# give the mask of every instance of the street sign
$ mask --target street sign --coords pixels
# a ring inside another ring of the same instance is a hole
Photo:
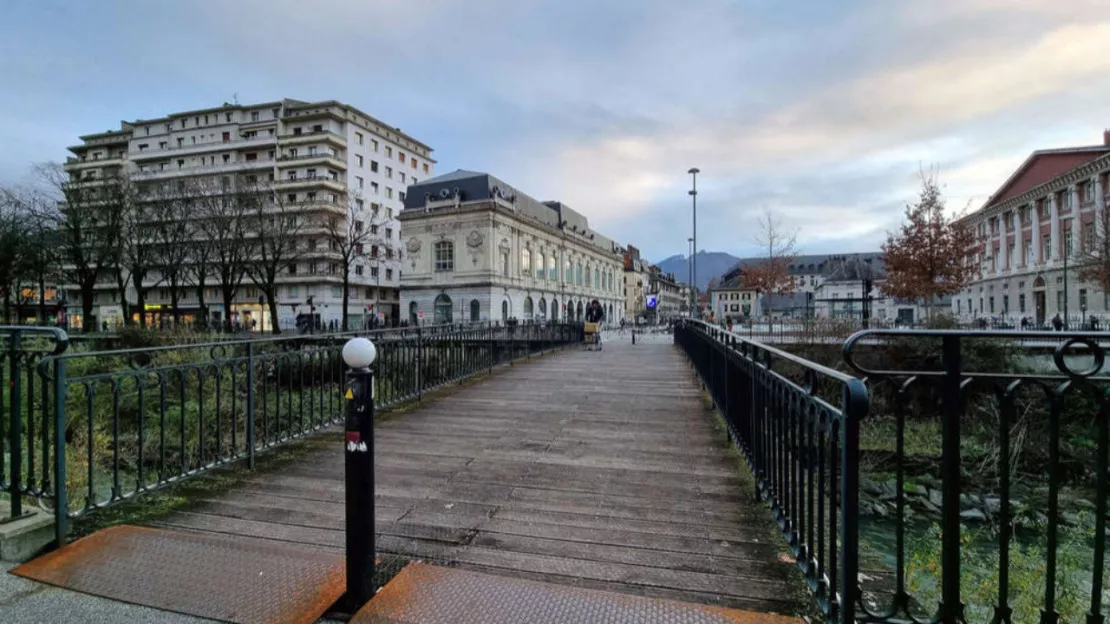
[[[647,308],[652,309],[657,306],[657,295],[646,295],[645,300],[645,304]]]

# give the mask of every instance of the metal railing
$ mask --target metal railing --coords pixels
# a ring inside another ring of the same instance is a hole
[[[729,432],[757,479],[757,495],[769,501],[775,518],[824,614],[833,622],[846,621],[856,602],[858,559],[859,424],[868,411],[868,392],[862,381],[851,376],[811,362],[781,350],[731,334],[715,326],[695,320],[684,320],[675,325],[675,343],[684,350],[724,419]]]
[[[1105,374],[1106,350],[1096,335],[1053,332],[938,330],[863,330],[843,344],[844,363],[859,376],[852,376],[697,321],[684,321],[676,326],[675,342],[685,351],[743,453],[822,611],[830,622],[933,623],[1104,622],[1108,598],[1105,569],[1110,460],[1110,377]],[[870,536],[861,543],[862,525]]]
[[[581,340],[580,324],[523,325],[509,328],[488,322],[325,335],[306,335],[106,351],[68,352],[65,332],[43,328],[8,328],[3,356],[14,371],[10,409],[0,413],[8,424],[11,479],[4,484],[12,496],[12,512],[21,510],[22,497],[31,497],[54,512],[58,544],[64,543],[70,519],[227,463],[243,460],[253,469],[257,453],[338,422],[343,416],[342,390],[346,368],[340,356],[345,340],[356,335],[371,338],[378,350],[376,402],[380,408],[391,407],[515,360]],[[36,348],[28,349],[34,335]]]

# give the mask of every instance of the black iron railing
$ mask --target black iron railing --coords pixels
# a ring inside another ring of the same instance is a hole
[[[253,468],[257,453],[338,422],[344,415],[342,392],[346,367],[340,356],[345,341],[356,334],[313,335],[94,352],[67,351],[64,331],[44,333],[40,328],[11,328],[3,358],[18,365],[11,395],[15,408],[0,413],[9,428],[10,478],[5,484],[12,497],[12,510],[18,510],[23,496],[33,497],[54,510],[59,543],[63,543],[69,519],[224,464],[242,460]],[[581,340],[580,324],[531,324],[507,327],[490,322],[362,332],[377,345],[376,404],[383,409],[421,397],[426,393],[518,359]],[[28,348],[32,331],[52,339],[38,338],[34,349]]]
[[[832,621],[845,621],[856,601],[858,561],[859,422],[867,413],[868,393],[863,383],[854,377],[805,360],[784,351],[739,337],[704,322],[687,320],[675,325],[675,341],[686,353],[727,424],[730,435],[744,455],[757,480],[758,495],[768,500],[776,519],[824,613]]]
[[[1105,571],[1110,452],[1110,378],[1103,370],[1107,354],[1097,335],[1023,331],[873,330],[856,333],[843,345],[844,362],[857,378],[702,323],[687,320],[676,327],[675,342],[686,352],[744,454],[826,618],[833,622],[933,623],[1104,622],[1108,598]]]

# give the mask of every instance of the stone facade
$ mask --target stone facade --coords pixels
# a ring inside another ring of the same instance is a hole
[[[581,319],[586,305],[595,298],[604,306],[608,323],[625,315],[625,299],[622,292],[623,260],[618,245],[590,229],[584,216],[557,202],[539,202],[515,190],[491,175],[460,170],[409,187],[401,220],[404,256],[401,291],[402,313],[410,324],[483,321]]]

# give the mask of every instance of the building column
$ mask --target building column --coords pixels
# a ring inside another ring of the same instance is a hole
[[[1043,246],[1041,232],[1041,222],[1036,200],[1030,204],[1031,223],[1032,227],[1033,261],[1034,265],[1042,264],[1046,261],[1042,256]]]
[[[1105,221],[1106,217],[1106,208],[1101,173],[1094,178],[1095,190],[1095,219],[1096,245],[1101,245],[1106,235]]]
[[[1080,248],[1082,244],[1082,234],[1083,226],[1082,222],[1078,190],[1078,185],[1072,185],[1068,191],[1071,196],[1072,211],[1071,212],[1072,222],[1070,230],[1072,234],[1072,246],[1071,257],[1075,257],[1076,250]]]
[[[1049,205],[1050,227],[1050,252],[1049,261],[1056,262],[1060,260],[1060,221],[1059,208],[1057,203],[1055,194],[1048,196]]]
[[[1026,264],[1024,245],[1024,224],[1021,217],[1021,213],[1023,209],[1020,207],[1015,210],[1014,218],[1016,223],[1015,234],[1015,242],[1016,258],[1015,267],[1024,268]]]

